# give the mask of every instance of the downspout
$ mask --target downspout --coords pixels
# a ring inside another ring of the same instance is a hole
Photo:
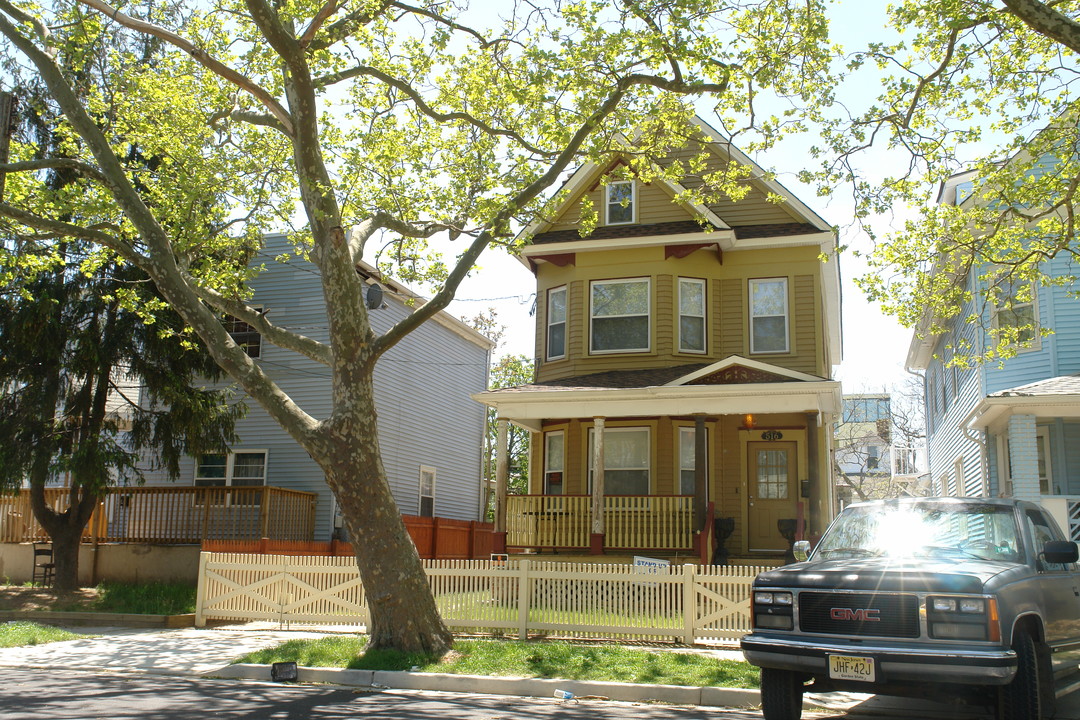
[[[972,434],[975,432],[970,427],[971,423],[975,421],[983,413],[978,413],[976,408],[969,413],[963,420],[960,425],[961,430],[967,440],[973,443],[978,447],[979,453],[979,458],[980,486],[981,496],[988,496],[989,488],[988,465],[988,451],[986,439],[987,434],[983,430],[981,439]]]

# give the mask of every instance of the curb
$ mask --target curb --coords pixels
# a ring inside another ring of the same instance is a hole
[[[510,677],[498,677],[395,671],[349,670],[345,669],[298,667],[298,683],[323,683],[374,689],[396,689],[551,698],[556,690],[568,691],[576,697],[599,696],[610,700],[628,702],[654,702],[680,705],[751,708],[760,706],[760,691],[753,689],[659,685],[646,685],[626,683]],[[236,664],[227,666],[207,676],[216,678],[270,681],[270,665]],[[808,697],[804,701],[804,708],[827,709]]]
[[[49,611],[0,611],[0,622],[13,621],[32,621],[49,625],[82,626],[96,626],[173,629],[195,627],[195,614],[163,615]]]

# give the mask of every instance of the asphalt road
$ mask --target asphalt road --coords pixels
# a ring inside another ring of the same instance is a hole
[[[222,718],[260,720],[354,720],[358,718],[386,720],[595,720],[599,717],[615,720],[687,720],[727,718],[734,720],[760,720],[760,713],[749,711],[657,706],[599,701],[571,701],[392,690],[372,693],[327,686],[290,686],[145,675],[107,674],[61,670],[6,669],[0,685],[0,716],[5,720],[90,720],[103,717],[112,720],[194,720]]]

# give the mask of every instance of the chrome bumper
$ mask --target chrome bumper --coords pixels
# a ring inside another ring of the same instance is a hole
[[[952,647],[937,648],[907,644],[862,644],[834,643],[818,638],[812,640],[779,637],[755,633],[742,638],[741,645],[747,661],[756,666],[796,671],[828,678],[827,656],[832,655],[869,656],[875,659],[880,682],[912,682],[929,683],[938,682],[983,685],[1005,685],[1015,676],[1017,664],[1015,651],[1002,649],[979,649]],[[867,683],[867,691],[872,691],[873,683]]]

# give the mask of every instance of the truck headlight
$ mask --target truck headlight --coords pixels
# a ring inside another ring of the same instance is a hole
[[[754,628],[788,630],[793,629],[793,593],[789,591],[753,591],[752,622]]]
[[[983,641],[1000,641],[1000,627],[995,598],[954,596],[950,597],[937,596],[927,598],[927,625],[929,634],[932,638],[958,640]]]

